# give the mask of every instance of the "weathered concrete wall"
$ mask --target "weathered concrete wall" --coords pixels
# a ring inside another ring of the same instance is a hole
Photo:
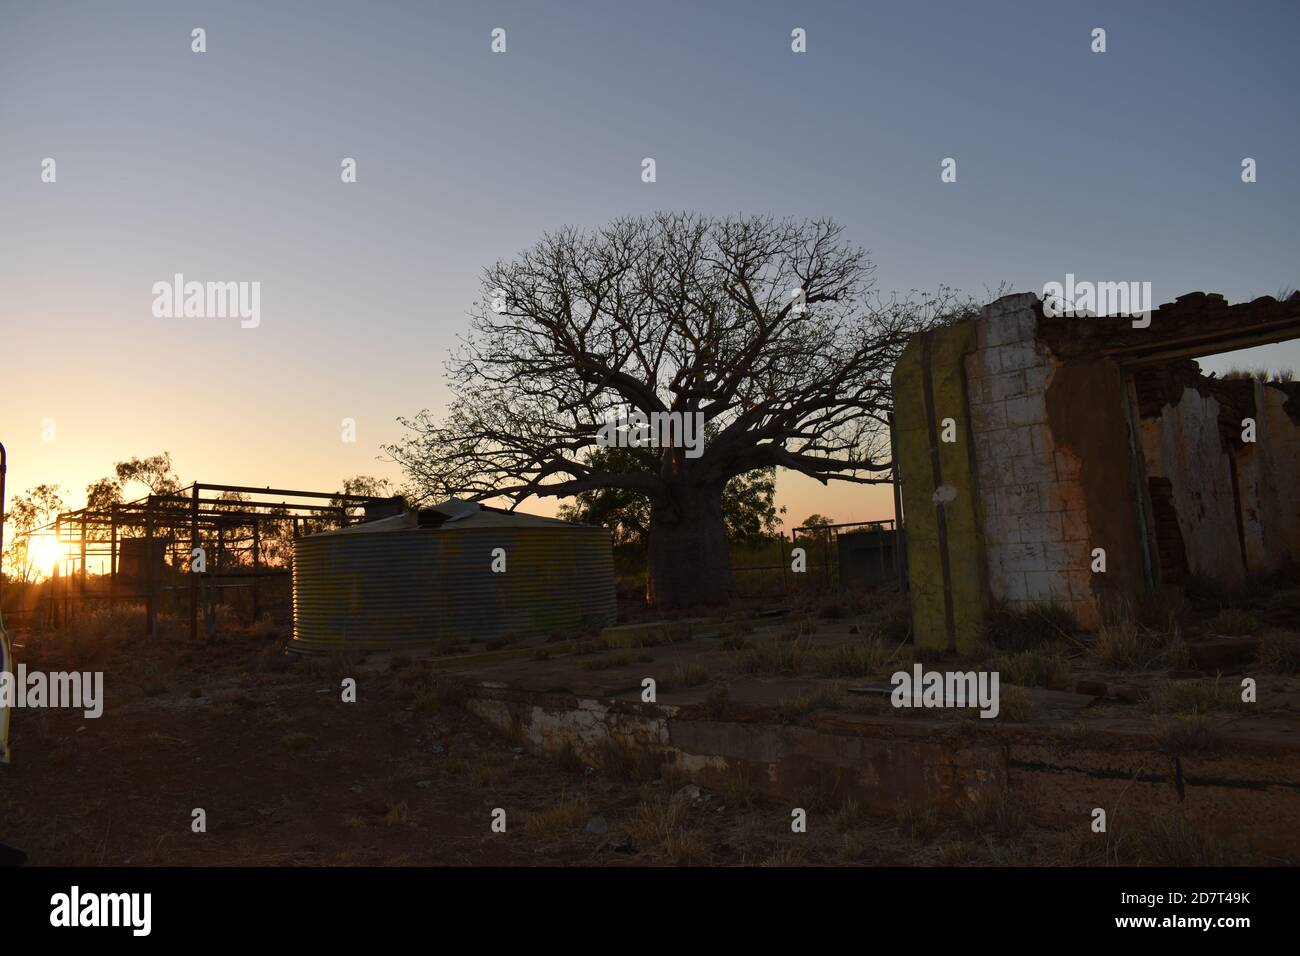
[[[1089,629],[1097,625],[1104,606],[1133,602],[1149,588],[1150,574],[1146,558],[1145,519],[1138,489],[1143,478],[1130,446],[1127,380],[1118,364],[1108,359],[1066,362],[1057,369],[1047,395],[1049,425],[1056,449],[1058,479],[1070,489],[1062,494],[1070,504],[1062,519],[1075,564],[1070,570],[1071,602],[1080,623]],[[1105,553],[1105,573],[1092,572],[1092,554],[1096,548]]]
[[[1085,626],[1095,626],[1099,613],[1091,582],[1088,510],[1081,482],[1081,457],[1056,442],[1047,395],[1061,364],[1037,338],[1038,298],[1028,294],[1004,297],[986,308],[976,323],[977,349],[965,358],[979,493],[979,506],[990,595],[1016,608],[1049,602],[1069,606]]]
[[[1040,602],[1068,605],[1086,628],[1097,626],[1101,608],[1090,569],[1094,523],[1111,521],[1110,516],[1094,516],[1089,507],[1115,509],[1114,487],[1089,495],[1084,473],[1085,457],[1099,446],[1088,430],[1072,427],[1062,416],[1078,414],[1078,389],[1052,387],[1059,374],[1078,382],[1036,335],[1041,306],[1035,295],[1009,295],[986,307],[978,320],[932,332],[928,348],[921,336],[908,347],[894,374],[896,431],[907,537],[914,634],[920,648],[970,650],[978,639],[980,621],[991,599],[1024,609]],[[1106,409],[1117,438],[1121,461],[1126,460],[1118,375],[1111,378]],[[1115,480],[1115,468],[1092,466],[1092,477],[1100,484]],[[944,418],[956,421],[955,442],[939,440]],[[1084,407],[1094,408],[1098,395],[1084,395]],[[1139,538],[1129,533],[1125,545],[1135,549]],[[1141,567],[1141,561],[1129,559],[1120,565]]]
[[[1175,367],[1141,371],[1135,379],[1143,410],[1138,426],[1140,449],[1157,515],[1156,535],[1165,583],[1177,583],[1190,573],[1228,585],[1240,584],[1248,575],[1276,570],[1300,558],[1300,496],[1296,479],[1300,474],[1300,425],[1291,415],[1300,416],[1300,387],[1272,385],[1248,380],[1215,380],[1201,374],[1193,362]],[[1242,440],[1246,418],[1255,420],[1255,442]]]
[[[752,720],[716,720],[685,708],[539,694],[479,686],[472,689],[465,707],[477,717],[536,751],[552,754],[567,746],[583,760],[599,767],[607,757],[606,745],[612,741],[636,751],[653,751],[666,763],[705,786],[721,789],[741,783],[759,793],[803,803],[838,806],[846,797],[858,801],[867,812],[891,817],[902,800],[955,816],[986,792],[1001,790],[1006,784],[1004,747],[995,742],[977,745],[964,738],[957,747],[926,721],[894,721],[897,726],[883,733],[876,721],[852,715],[829,715],[808,728]]]
[[[1043,602],[1067,605],[1085,628],[1095,628],[1109,602],[1133,602],[1162,584],[1177,584],[1191,572],[1233,586],[1249,572],[1271,571],[1300,558],[1300,386],[1210,380],[1186,356],[1189,350],[1300,330],[1300,300],[1285,306],[1267,298],[1232,307],[1219,297],[1193,293],[1155,311],[1149,329],[1119,318],[1046,318],[1036,295],[1007,295],[983,309],[979,319],[921,334],[909,345],[894,372],[897,448],[910,569],[914,634],[922,649],[972,649],[978,638],[980,621],[992,599],[1023,608]],[[1256,420],[1256,442],[1241,441],[1242,417]],[[954,442],[939,438],[945,418],[956,422]],[[1104,571],[1093,568],[1097,548],[1104,552]]]
[[[1158,418],[1142,418],[1137,427],[1148,478],[1166,479],[1171,487],[1173,504],[1189,571],[1234,586],[1245,577],[1238,540],[1232,463],[1222,446],[1219,431],[1220,406],[1216,399],[1187,388],[1175,406],[1167,406]]]
[[[496,729],[536,751],[551,754],[567,746],[592,765],[602,765],[610,740],[632,749],[652,751],[677,770],[705,786],[723,789],[741,782],[759,792],[809,808],[835,808],[851,797],[869,814],[891,818],[902,801],[928,807],[943,815],[958,815],[984,797],[1008,792],[1033,822],[1048,826],[1072,826],[1087,835],[1095,807],[1105,808],[1114,821],[1167,814],[1182,806],[1195,821],[1218,834],[1288,859],[1300,849],[1300,763],[1289,735],[1235,740],[1226,753],[1213,757],[1181,758],[1162,753],[1149,728],[1137,733],[1130,723],[1082,732],[1075,722],[993,725],[832,712],[820,713],[806,726],[772,723],[744,713],[722,721],[695,708],[530,692],[480,683],[468,687],[467,709]]]
[[[1287,389],[1256,382],[1254,388],[1257,441],[1237,451],[1237,458],[1244,524],[1247,530],[1247,567],[1252,573],[1273,570],[1288,564],[1300,564],[1300,421],[1300,385]]]
[[[973,648],[978,638],[985,596],[983,544],[979,529],[978,491],[971,451],[971,426],[963,359],[975,346],[975,323],[965,322],[916,337],[908,346],[894,371],[895,435],[905,519],[914,639],[918,646],[930,650]],[[941,441],[945,418],[952,420],[954,442]]]

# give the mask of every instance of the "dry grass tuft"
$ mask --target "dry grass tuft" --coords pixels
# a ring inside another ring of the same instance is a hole
[[[963,809],[962,819],[964,824],[973,831],[1005,837],[1017,838],[1023,835],[1028,825],[1028,813],[1017,797],[1006,786],[995,789],[985,789]]]
[[[1300,675],[1300,634],[1275,632],[1264,637],[1261,643],[1258,658],[1261,667],[1268,672],[1286,675]]]
[[[998,603],[987,613],[982,623],[980,636],[983,643],[999,651],[1018,652],[1037,648],[1071,638],[1078,632],[1078,624],[1071,610],[1060,605],[1050,604],[1035,604],[1023,610]]]
[[[648,850],[659,848],[675,859],[699,849],[695,840],[687,834],[686,824],[689,816],[689,798],[679,792],[671,796],[659,795],[640,802],[628,827],[628,835],[638,847]]]
[[[1033,714],[1033,705],[1027,689],[1011,684],[999,684],[999,710],[997,719],[1011,721],[1024,721],[1030,719]]]
[[[1210,628],[1217,634],[1228,636],[1247,636],[1256,633],[1260,626],[1259,620],[1250,612],[1237,608],[1224,608],[1210,622]]]
[[[938,818],[934,810],[929,804],[908,800],[900,800],[896,807],[895,818],[897,828],[901,834],[911,840],[928,841],[939,831],[940,826]]]
[[[605,774],[615,780],[637,784],[649,782],[660,776],[665,760],[663,752],[650,747],[637,745],[617,737],[607,737],[597,748],[596,761]]]
[[[1167,629],[1146,627],[1125,614],[1103,623],[1089,646],[1089,654],[1098,666],[1111,670],[1148,670],[1160,666],[1185,667],[1188,660],[1187,647],[1176,624]]]
[[[558,803],[553,807],[529,815],[525,822],[525,829],[527,833],[537,836],[549,836],[568,831],[572,831],[584,825],[590,815],[590,805],[586,797],[562,794]]]
[[[1212,867],[1241,865],[1251,862],[1251,853],[1243,847],[1235,846],[1213,836],[1196,825],[1183,814],[1175,812],[1160,816],[1146,817],[1116,833],[1115,862],[1148,866],[1185,867]]]
[[[1046,647],[1039,647],[1017,653],[998,655],[988,662],[987,669],[999,672],[1001,681],[1026,687],[1062,688],[1068,685],[1070,678],[1070,670],[1059,650]]]
[[[1221,751],[1225,742],[1213,720],[1202,713],[1157,720],[1156,739],[1158,749],[1172,756],[1209,755]]]
[[[1239,687],[1215,677],[1211,679],[1177,680],[1161,679],[1154,681],[1146,691],[1142,699],[1142,704],[1149,713],[1162,716],[1173,715],[1194,715],[1217,711],[1241,711],[1250,705],[1242,703]]]

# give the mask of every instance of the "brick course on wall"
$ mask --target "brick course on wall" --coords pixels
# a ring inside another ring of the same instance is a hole
[[[1049,425],[1046,394],[1059,363],[1036,337],[1037,300],[1033,295],[1006,296],[986,308],[976,325],[976,350],[965,357],[970,420],[972,427],[982,529],[990,593],[996,599],[1022,609],[1037,603],[1068,604],[1085,627],[1095,627],[1100,616],[1091,581],[1088,523],[1080,477],[1080,463],[1070,451],[1056,448]]]

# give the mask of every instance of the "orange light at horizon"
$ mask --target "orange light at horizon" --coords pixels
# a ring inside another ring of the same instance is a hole
[[[32,568],[42,577],[50,577],[56,564],[60,560],[62,550],[56,536],[52,534],[31,535],[28,540],[28,560]]]

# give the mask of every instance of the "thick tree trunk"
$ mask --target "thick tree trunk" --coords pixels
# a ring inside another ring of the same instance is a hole
[[[648,540],[647,601],[660,609],[721,606],[729,603],[733,595],[730,556],[722,507],[722,489],[706,487],[677,488],[672,498],[652,499]]]

